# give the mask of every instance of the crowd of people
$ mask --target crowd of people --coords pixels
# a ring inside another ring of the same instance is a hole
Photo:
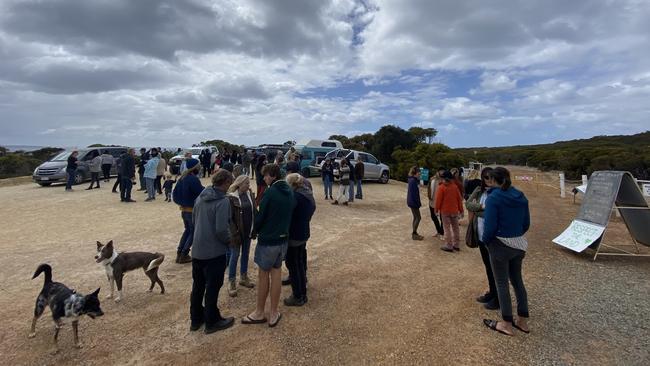
[[[467,179],[463,179],[461,170],[439,168],[427,185],[427,192],[431,216],[436,232],[433,237],[444,240],[441,250],[448,252],[460,251],[460,221],[464,215],[464,211],[468,210],[468,224],[465,240],[468,247],[478,247],[485,269],[489,290],[475,299],[487,309],[494,310],[500,309],[502,320],[484,319],[483,323],[490,329],[509,336],[514,336],[513,328],[525,333],[529,333],[528,321],[529,315],[527,295],[522,276],[522,265],[528,245],[525,235],[530,225],[530,218],[528,202],[524,194],[512,186],[510,172],[502,167],[493,168],[487,167],[479,171],[469,172]],[[421,218],[420,182],[421,174],[419,167],[412,167],[409,172],[407,196],[407,206],[412,210],[412,240],[424,240],[424,236],[417,233]],[[514,288],[517,305],[517,318],[513,317],[510,289],[510,284]]]

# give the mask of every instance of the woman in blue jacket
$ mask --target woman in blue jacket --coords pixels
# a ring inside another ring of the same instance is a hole
[[[481,241],[487,246],[497,289],[497,293],[502,315],[503,321],[484,319],[484,324],[491,329],[510,336],[514,335],[513,327],[525,333],[529,333],[528,320],[529,314],[528,309],[527,294],[522,277],[522,263],[525,256],[528,244],[524,234],[529,230],[530,220],[528,202],[523,193],[511,186],[510,172],[502,167],[498,167],[488,173],[488,179],[486,183],[489,188],[484,213],[484,227]],[[513,319],[509,286],[509,282],[513,285],[517,302],[517,320]]]
[[[418,234],[417,231],[419,224],[421,220],[420,209],[421,205],[419,185],[420,179],[420,169],[417,167],[412,167],[409,172],[408,181],[407,206],[410,208],[413,215],[412,232],[412,240],[422,240],[425,238]]]

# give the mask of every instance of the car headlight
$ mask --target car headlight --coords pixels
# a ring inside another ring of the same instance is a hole
[[[36,167],[33,173],[33,175],[37,175],[38,170],[38,166],[37,169]]]
[[[67,167],[68,166],[64,166],[60,167],[59,171],[65,171]]]

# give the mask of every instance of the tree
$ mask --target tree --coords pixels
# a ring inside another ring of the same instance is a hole
[[[407,131],[413,135],[417,142],[430,144],[433,142],[433,138],[437,135],[438,131],[433,128],[424,128],[414,126]]]
[[[465,162],[462,156],[445,145],[439,144],[418,144],[415,149],[409,150],[399,148],[394,151],[392,156],[396,163],[392,166],[393,170],[391,175],[395,178],[401,180],[406,180],[410,168],[414,166],[427,168],[431,171],[441,167],[449,168],[462,166]]]
[[[411,150],[415,145],[417,141],[413,135],[407,131],[399,127],[392,125],[387,125],[380,128],[374,136],[374,140],[372,152],[379,160],[391,163],[395,162],[392,155],[394,150],[399,147],[406,150]]]
[[[211,140],[203,141],[198,144],[200,146],[216,146],[222,154],[225,150],[226,150],[230,152],[236,151],[240,153],[244,151],[243,146],[235,145],[228,142],[221,140],[217,139],[215,140]]]

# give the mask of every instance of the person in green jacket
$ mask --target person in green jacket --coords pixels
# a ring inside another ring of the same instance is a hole
[[[281,291],[281,267],[287,251],[289,236],[289,230],[292,213],[296,204],[292,189],[281,177],[280,165],[275,164],[267,164],[262,169],[261,173],[264,178],[264,182],[268,187],[265,191],[259,206],[259,212],[255,218],[254,233],[258,239],[254,257],[254,261],[258,266],[258,281],[256,310],[242,319],[242,324],[259,324],[268,322],[264,312],[266,300],[270,293],[269,327],[275,327],[281,318],[278,308]]]

